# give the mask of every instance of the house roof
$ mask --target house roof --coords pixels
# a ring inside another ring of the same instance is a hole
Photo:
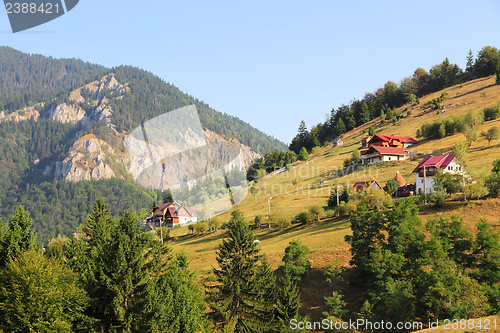
[[[440,169],[444,169],[454,160],[455,156],[452,154],[445,154],[441,155],[429,156],[423,158],[422,160],[418,165],[413,171],[413,173],[418,172],[421,168],[428,167],[435,167]]]
[[[376,137],[377,137],[383,141],[388,142],[394,139],[398,140],[403,143],[410,143],[414,144],[418,143],[418,141],[414,139],[409,137],[395,136],[386,135],[376,134],[372,139]]]
[[[335,139],[332,141],[335,142],[343,141],[342,138],[339,137]]]
[[[162,210],[162,211],[168,207],[175,203],[176,202],[166,202],[168,203],[164,203],[161,205],[154,207],[153,210],[158,209]]]
[[[394,147],[373,146],[372,146],[362,155],[365,155],[371,153],[375,151],[382,155],[408,155],[408,151],[406,149]]]
[[[189,214],[190,215],[193,217],[197,217],[198,215],[195,209],[194,208],[186,207],[185,207],[187,211]]]
[[[368,188],[372,186],[375,182],[379,187],[380,188],[382,188],[378,182],[374,179],[372,179],[368,181],[359,181],[357,182],[352,186],[356,189],[361,189],[366,187]]]

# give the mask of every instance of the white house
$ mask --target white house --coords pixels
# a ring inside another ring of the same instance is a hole
[[[408,150],[401,148],[393,147],[375,146],[371,146],[370,148],[362,152],[361,153],[361,160],[362,164],[366,164],[385,161],[393,161],[404,160],[408,159],[409,155]]]
[[[340,138],[335,138],[337,139],[333,140],[333,147],[339,146],[344,144],[343,140],[341,139],[343,138],[338,137]]]
[[[442,154],[444,155],[429,156],[425,157],[413,171],[416,175],[416,194],[424,193],[424,186],[427,194],[434,191],[434,181],[439,169],[443,170],[444,173],[458,174],[463,175],[464,171],[453,154]]]

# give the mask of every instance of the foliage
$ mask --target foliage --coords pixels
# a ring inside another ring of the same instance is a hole
[[[271,221],[274,226],[279,229],[282,229],[287,227],[290,226],[291,222],[291,220],[288,216],[284,214],[279,212],[280,213],[273,213],[271,216]]]
[[[308,211],[303,211],[298,214],[297,215],[295,219],[297,221],[300,223],[306,224],[312,221],[312,216],[310,212]]]
[[[30,231],[33,221],[29,213],[24,210],[23,206],[19,206],[14,215],[10,219],[5,234],[1,240],[0,255],[0,268],[11,262],[22,253],[25,251],[38,249],[38,245],[36,240],[36,236]]]
[[[356,210],[356,203],[352,202],[354,201],[349,201],[347,202],[341,201],[339,205],[337,206],[336,207],[336,211],[339,216],[344,216],[349,215]]]
[[[486,131],[482,131],[481,134],[481,136],[485,138],[488,142],[490,146],[491,142],[491,141],[496,140],[499,138],[499,131],[497,127],[492,127]]]
[[[485,121],[495,120],[496,119],[500,117],[500,104],[497,104],[497,105],[490,107],[486,107],[483,109],[483,113]]]
[[[435,189],[437,183],[437,188],[444,191],[449,194],[457,193],[462,190],[463,177],[461,175],[449,173],[446,173],[441,170],[440,169],[434,179],[435,185]]]
[[[299,317],[298,313],[300,305],[300,294],[289,269],[285,265],[283,276],[279,280],[280,288],[278,289],[276,309],[275,315],[277,319],[276,328],[275,326],[276,332],[293,332],[290,328],[290,321],[293,319],[298,319]]]
[[[338,186],[335,186],[331,192],[330,196],[328,200],[327,205],[330,207],[336,207],[337,205],[337,192]],[[339,197],[339,204],[342,200],[344,203],[349,201],[349,192],[347,187],[343,187],[341,193],[340,191],[338,195]]]
[[[394,179],[389,179],[386,183],[383,189],[386,192],[390,195],[392,196],[396,191],[399,187],[399,183]]]
[[[319,222],[320,214],[321,216],[324,212],[324,210],[321,206],[317,205],[314,205],[309,208],[309,212],[316,217],[317,222]]]
[[[83,313],[88,303],[88,296],[79,284],[77,275],[60,261],[54,258],[48,259],[36,250],[29,250],[22,253],[14,260],[8,263],[4,269],[0,271],[0,329],[7,332],[88,332],[90,320]]]
[[[466,185],[464,192],[467,199],[468,200],[472,199],[476,199],[478,200],[487,196],[488,194],[488,190],[486,186],[485,187],[485,183],[482,179],[478,179],[478,180],[472,183]]]
[[[280,151],[275,150],[274,152],[267,151],[263,158],[259,158],[253,161],[251,165],[247,168],[246,177],[248,181],[259,181],[259,171],[265,171],[264,175],[265,174],[270,173],[281,168],[289,166],[291,163],[295,162],[297,158],[295,153],[291,151]]]
[[[292,240],[286,248],[282,261],[285,263],[282,267],[284,271],[288,271],[293,281],[299,281],[307,277],[311,270],[311,266],[310,261],[306,258],[309,252],[309,248],[305,245],[302,244],[300,240]]]
[[[259,215],[255,216],[254,220],[254,224],[256,227],[260,227],[265,221],[264,215]]]
[[[299,160],[303,161],[307,161],[309,158],[307,151],[305,147],[302,147],[299,152]]]
[[[260,293],[263,289],[262,276],[257,273],[259,259],[257,246],[254,242],[255,238],[248,225],[243,219],[241,213],[237,210],[232,212],[232,217],[228,224],[227,236],[219,246],[217,253],[218,268],[213,269],[215,277],[214,284],[207,285],[210,297],[210,305],[213,310],[217,320],[227,329],[237,332],[246,332],[250,330],[261,331],[266,327],[266,318],[270,309],[264,307]]]

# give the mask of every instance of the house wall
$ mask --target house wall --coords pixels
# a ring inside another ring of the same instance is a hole
[[[453,160],[445,169],[442,169],[444,173],[458,174],[463,175],[464,173],[460,165]],[[419,171],[416,174],[416,193],[417,195],[424,192],[424,177],[419,175]],[[426,193],[430,193],[434,192],[434,176],[427,176],[426,174]]]

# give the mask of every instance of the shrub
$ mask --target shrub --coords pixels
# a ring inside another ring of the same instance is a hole
[[[445,203],[449,196],[449,194],[444,191],[436,191],[438,192],[434,192],[427,195],[427,200],[431,203],[435,205],[436,207],[440,207],[444,206]]]
[[[500,104],[496,104],[498,105],[491,107],[487,107],[483,109],[483,113],[485,121],[488,121],[496,119],[500,117]]]
[[[383,189],[386,192],[390,195],[392,196],[399,186],[399,183],[394,179],[389,179]]]
[[[254,219],[254,223],[256,227],[260,227],[263,222],[264,224],[264,216],[262,215],[256,215]]]
[[[488,190],[491,197],[499,197],[500,195],[500,173],[495,173],[495,172],[488,176],[488,177],[485,182],[485,185]]]
[[[300,212],[296,217],[296,220],[300,223],[306,224],[312,221],[312,217],[311,213],[307,211],[302,211],[304,212]]]
[[[355,203],[351,201],[347,202],[347,203],[342,201],[336,208],[336,210],[339,216],[344,216],[352,214],[356,209],[356,205]]]
[[[316,206],[312,206],[309,208],[309,212],[314,216],[316,216],[317,221],[319,222],[319,219],[320,215],[324,213],[324,209],[320,206],[318,205],[314,205]]]
[[[193,225],[194,231],[195,232],[201,234],[202,234],[208,230],[206,223],[202,222],[198,222]]]
[[[299,160],[306,161],[307,161],[309,157],[307,151],[305,147],[303,147],[300,149],[299,156]]]
[[[282,213],[273,213],[271,216],[271,221],[274,227],[279,228],[277,229],[282,229],[287,227],[290,226],[291,222],[290,218],[284,214]]]

